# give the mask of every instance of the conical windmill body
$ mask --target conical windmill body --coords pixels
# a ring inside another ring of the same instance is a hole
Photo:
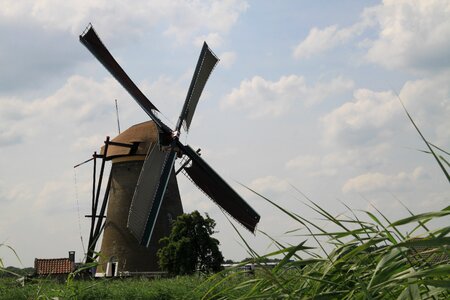
[[[174,171],[174,164],[177,157],[183,157],[190,162],[183,170],[198,187],[224,210],[252,233],[261,217],[189,146],[178,141],[182,125],[188,130],[201,94],[208,78],[218,61],[205,42],[204,44],[176,127],[173,131],[155,115],[156,108],[137,87],[115,60],[101,41],[90,24],[79,39],[129,93],[149,116],[152,121],[147,123],[153,125],[147,126],[149,132],[153,129],[153,140],[146,140],[149,146],[139,148],[139,141],[131,139],[116,143],[107,141],[104,151],[108,158],[108,145],[128,148],[126,155],[118,155],[113,164],[105,198],[109,196],[108,212],[104,225],[97,224],[96,228],[105,228],[101,249],[104,260],[117,261],[115,267],[122,271],[144,272],[157,270],[155,259],[157,239],[167,234],[170,230],[170,220],[182,212],[182,208]],[[119,183],[114,187],[114,176],[126,182],[126,192],[118,193]],[[88,253],[88,261],[93,259],[93,247],[100,231],[96,229]],[[108,230],[108,220],[112,220],[113,215],[117,215],[117,225],[120,229]],[[144,267],[138,263],[147,255],[154,258],[148,258]],[[127,175],[127,168],[133,171],[133,175]],[[135,260],[135,264],[127,263],[123,261]],[[139,130],[147,130],[142,124]],[[122,247],[122,251],[113,250]],[[120,134],[116,139],[123,139]]]
[[[177,181],[174,172],[172,172],[156,223],[154,233],[148,247],[140,245],[127,227],[129,210],[143,164],[149,149],[158,145],[158,131],[153,121],[148,121],[143,123],[135,125],[121,133],[110,142],[106,154],[103,146],[101,153],[106,160],[111,160],[112,164],[111,169],[108,205],[100,250],[99,265],[97,269],[97,273],[111,276],[125,272],[142,274],[142,272],[152,272],[158,270],[156,253],[160,246],[158,242],[161,238],[170,234],[171,222],[183,212]],[[137,145],[134,150],[117,144]]]

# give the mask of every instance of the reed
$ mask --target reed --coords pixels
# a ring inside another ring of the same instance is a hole
[[[450,214],[450,205],[438,211],[415,214],[405,207],[410,216],[396,221],[389,220],[384,213],[374,207],[375,213],[368,211],[356,211],[348,207],[345,215],[335,216],[297,190],[305,199],[304,204],[326,222],[318,224],[304,218],[298,213],[286,210],[274,201],[247,187],[252,192],[297,223],[303,229],[295,231],[298,241],[296,245],[283,244],[263,232],[278,247],[277,251],[260,256],[247,242],[236,227],[234,228],[252,256],[250,263],[257,265],[257,272],[250,278],[241,271],[242,265],[212,276],[205,284],[208,288],[202,299],[225,299],[229,298],[256,299],[449,299],[450,283],[450,236],[450,225],[433,229],[429,224],[433,220],[446,217]],[[450,154],[426,139],[399,98],[408,118],[426,146],[428,150],[422,151],[433,156],[449,183],[450,179],[448,170]],[[263,264],[266,258],[282,256],[282,260],[273,268]],[[330,231],[324,228],[330,228],[327,223],[337,230]],[[233,285],[225,285],[226,282],[237,282]]]
[[[374,207],[374,212],[366,210],[357,211],[345,205],[347,212],[337,216],[320,206],[296,189],[304,198],[304,204],[325,222],[318,223],[305,218],[299,213],[285,209],[274,201],[247,187],[253,193],[297,223],[300,229],[288,232],[295,235],[297,242],[293,244],[286,244],[261,231],[259,232],[270,238],[278,250],[262,255],[257,253],[234,226],[235,231],[245,245],[252,258],[231,269],[225,270],[209,277],[202,277],[197,275],[149,281],[140,279],[124,280],[74,281],[75,274],[70,275],[65,285],[56,284],[53,280],[46,283],[43,279],[37,283],[14,289],[0,283],[0,299],[48,299],[52,298],[65,299],[126,299],[130,298],[153,299],[337,299],[450,299],[450,236],[450,226],[433,228],[432,221],[450,216],[450,205],[440,210],[415,214],[405,206],[409,216],[393,222],[381,211]],[[405,108],[406,114],[428,148],[425,152],[433,156],[449,182],[449,153],[427,141]],[[242,269],[247,262],[257,266],[255,272],[250,273]],[[282,257],[275,266],[265,265],[266,259]],[[14,249],[1,243],[0,247],[6,247],[18,257]],[[6,270],[0,257],[0,272]]]

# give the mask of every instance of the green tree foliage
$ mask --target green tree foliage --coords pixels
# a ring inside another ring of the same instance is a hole
[[[211,236],[214,232],[213,229],[217,223],[207,215],[204,219],[198,211],[191,212],[193,213],[180,215],[174,222],[172,226],[172,230],[170,235],[159,241],[165,245],[157,252],[160,268],[172,275],[178,275],[191,274],[198,270],[205,273],[216,272],[222,270],[222,264],[224,259],[219,248],[219,241]]]

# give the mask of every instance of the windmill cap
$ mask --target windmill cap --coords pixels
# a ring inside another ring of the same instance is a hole
[[[110,141],[114,142],[132,145],[134,143],[138,144],[137,150],[134,153],[130,154],[130,148],[116,145],[108,145],[106,159],[109,160],[113,159],[113,163],[125,160],[144,160],[150,146],[158,141],[158,131],[154,121],[147,121],[131,126]],[[104,154],[105,145],[100,148],[100,154]]]

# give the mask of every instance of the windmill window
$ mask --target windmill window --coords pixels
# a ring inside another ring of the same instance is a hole
[[[111,257],[108,263],[107,264],[106,273],[106,277],[114,277],[118,276],[118,262],[115,257]]]

